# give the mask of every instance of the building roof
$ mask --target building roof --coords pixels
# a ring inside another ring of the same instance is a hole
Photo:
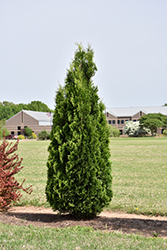
[[[157,107],[137,107],[121,108],[106,108],[105,112],[107,112],[111,114],[116,117],[129,117],[129,116],[131,117],[135,115],[136,114],[141,111],[146,114],[151,113],[159,113],[163,114],[167,116],[167,106],[157,106],[159,107],[155,106]]]
[[[53,113],[47,112],[32,111],[28,110],[23,110],[21,111],[9,119],[7,121],[11,119],[15,116],[22,112],[23,112],[32,117],[36,120],[39,121],[39,125],[53,125],[52,123],[53,117]],[[48,115],[51,114],[50,116]]]

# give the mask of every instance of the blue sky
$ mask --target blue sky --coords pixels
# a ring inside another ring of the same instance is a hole
[[[85,48],[89,42],[94,50],[95,54],[94,60],[97,66],[98,70],[93,80],[95,85],[98,86],[100,97],[108,108],[117,107],[160,106],[167,102],[167,0],[102,0],[104,1],[86,0],[30,0],[26,1],[20,0],[0,0],[0,102],[4,101],[8,101],[16,103],[29,103],[34,100],[38,100],[43,102],[53,109],[55,104],[54,101],[56,90],[59,84],[63,85],[67,70],[72,59],[76,48],[75,44],[81,42]]]

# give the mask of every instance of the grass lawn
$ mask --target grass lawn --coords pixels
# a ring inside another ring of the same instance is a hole
[[[113,188],[114,196],[108,210],[121,210],[130,213],[138,213],[162,215],[167,215],[167,185],[166,181],[167,171],[167,159],[166,155],[167,149],[167,138],[112,138],[110,142],[113,180]],[[109,233],[93,230],[92,228],[74,227],[56,229],[54,228],[36,228],[32,226],[27,227],[10,225],[0,223],[0,249],[8,250],[23,249],[72,249],[76,250],[87,249],[140,249],[167,249],[167,241],[159,238],[145,238],[138,235],[124,235],[120,233]],[[47,173],[46,160],[47,162],[47,148],[50,141],[20,141],[18,152],[19,156],[23,158],[23,163],[24,167],[16,177],[19,182],[26,178],[25,186],[33,185],[33,192],[30,196],[24,193],[22,198],[18,205],[50,206],[46,203],[45,193],[45,189]]]
[[[154,215],[167,215],[167,183],[166,179],[167,173],[167,138],[112,138],[110,142],[112,167],[113,185],[113,189],[114,195],[111,203],[107,210],[119,210],[130,213],[140,213]],[[26,179],[25,186],[32,184],[33,188],[33,192],[30,196],[25,193],[18,205],[22,205],[49,206],[46,201],[45,194],[45,189],[47,174],[47,169],[46,165],[47,157],[47,148],[49,144],[49,141],[20,141],[18,153],[20,157],[23,157],[23,163],[24,167],[17,176],[17,180],[21,182],[24,178]]]
[[[43,250],[56,250],[75,250],[96,249],[113,250],[120,249],[118,250],[133,249],[139,250],[148,249],[161,249],[159,250],[167,249],[167,241],[159,238],[145,238],[138,235],[123,235],[120,233],[109,233],[98,231],[93,230],[92,228],[76,227],[71,227],[62,229],[46,228],[36,228],[32,226],[25,227],[23,226],[16,226],[10,225],[10,227],[6,224],[0,224],[0,249],[7,250],[27,250],[31,249],[36,250],[42,249]]]

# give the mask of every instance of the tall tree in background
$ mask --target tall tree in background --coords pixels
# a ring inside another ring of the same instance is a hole
[[[94,53],[90,46],[84,51],[82,45],[78,45],[74,58],[67,73],[64,87],[59,87],[56,96],[56,106],[53,121],[53,126],[51,134],[51,142],[48,149],[49,155],[47,164],[48,170],[46,190],[46,197],[52,208],[61,212],[68,212],[80,218],[87,217],[93,217],[102,211],[103,207],[109,204],[112,198],[111,181],[112,183],[109,143],[109,134],[106,119],[103,113],[104,109],[104,105],[99,100],[97,87],[93,86],[92,78],[97,70],[96,66],[93,60]]]
[[[157,131],[157,128],[164,127],[162,128],[166,128],[167,126],[167,117],[164,115],[160,113],[151,113],[144,115],[139,119],[140,123],[140,127],[142,128],[144,127],[150,129],[151,131],[152,136],[154,136],[154,132],[156,135]]]

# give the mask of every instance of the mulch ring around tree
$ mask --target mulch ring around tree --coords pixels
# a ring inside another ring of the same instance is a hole
[[[145,237],[158,237],[167,238],[167,217],[153,217],[141,215],[131,214],[127,214],[115,212],[103,212],[98,216],[93,219],[87,220],[80,220],[74,219],[70,214],[64,214],[60,215],[53,212],[50,208],[34,207],[16,207],[11,208],[6,212],[0,212],[0,222],[5,223],[16,225],[20,225],[25,226],[32,225],[36,227],[52,227],[63,228],[73,226],[78,226],[91,227],[96,230],[100,230],[110,232],[116,231],[128,234],[138,234]]]

